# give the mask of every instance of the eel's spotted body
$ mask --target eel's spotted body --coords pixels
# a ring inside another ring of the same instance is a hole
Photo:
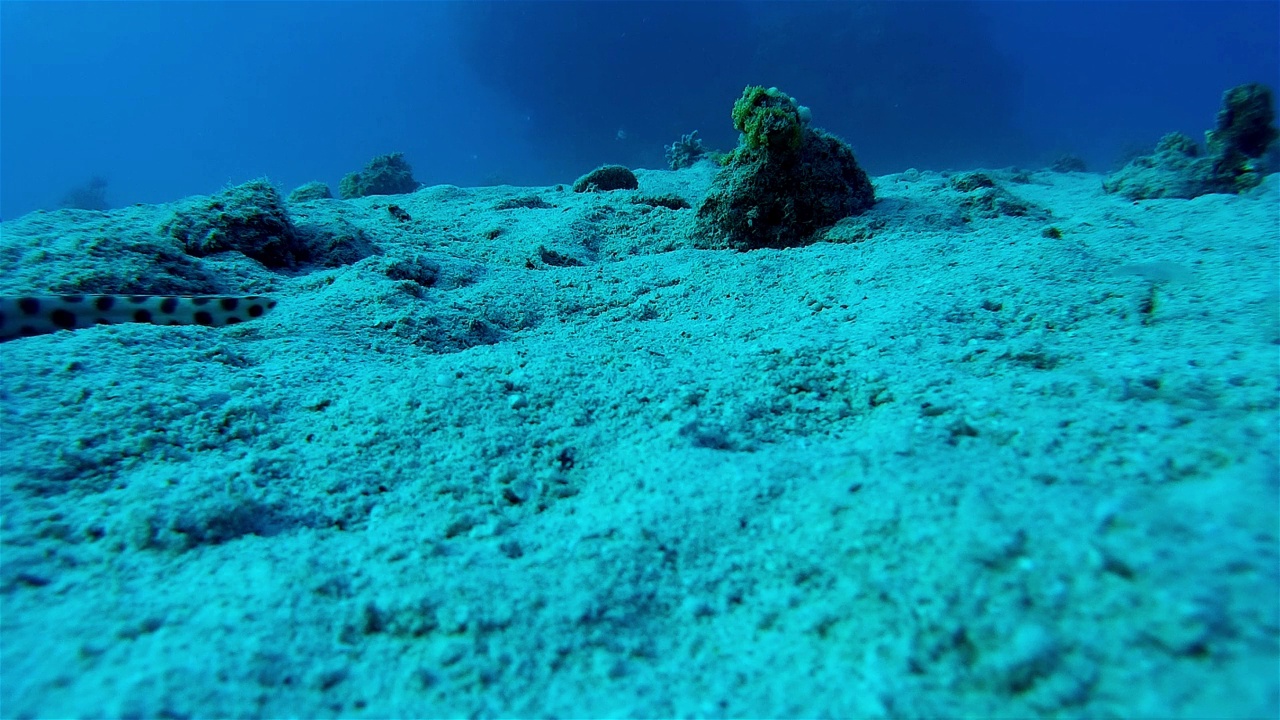
[[[59,296],[0,296],[0,342],[30,336],[89,327],[100,324],[136,322],[164,325],[198,325],[218,327],[236,324],[263,316],[277,305],[277,300],[261,296],[208,296],[198,297],[131,295],[63,295]]]

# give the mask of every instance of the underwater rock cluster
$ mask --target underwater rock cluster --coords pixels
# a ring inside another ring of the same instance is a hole
[[[277,189],[263,178],[227,188],[219,193],[186,201],[160,226],[161,233],[179,241],[184,252],[195,257],[202,257],[230,251],[238,251],[272,269],[287,269],[306,263],[328,266],[347,264],[377,252],[372,244],[356,228],[294,223]]]
[[[1211,193],[1237,194],[1259,185],[1267,169],[1262,159],[1278,137],[1272,91],[1264,85],[1253,83],[1233,87],[1225,92],[1214,130],[1206,132],[1204,148],[1188,136],[1176,132],[1165,135],[1158,143],[1153,153],[1135,158],[1104,181],[1103,186],[1107,192],[1120,194],[1130,199],[1169,198],[1189,199]]]

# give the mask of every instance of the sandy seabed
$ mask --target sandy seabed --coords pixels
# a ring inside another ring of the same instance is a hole
[[[957,190],[944,174],[911,172],[874,179],[879,204],[805,248],[743,252],[693,250],[688,230],[715,168],[705,164],[677,172],[639,171],[640,191],[576,194],[565,188],[425,188],[412,195],[304,202],[288,208],[296,221],[343,226],[363,235],[378,252],[348,265],[276,273],[234,252],[185,261],[211,289],[274,295],[281,305],[264,319],[227,329],[117,325],[17,340],[0,346],[0,714],[8,718],[88,716],[203,717],[675,716],[826,717],[1274,717],[1280,710],[1280,471],[1280,174],[1247,195],[1133,202],[1102,193],[1100,175],[990,171],[1000,197]],[[116,211],[38,213],[0,225],[0,292],[16,294],[168,276],[155,231],[171,207],[137,206]],[[676,210],[643,201],[674,193],[694,206]]]

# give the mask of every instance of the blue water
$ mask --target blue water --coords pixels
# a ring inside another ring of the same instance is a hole
[[[1039,167],[1063,152],[1079,154],[1095,170],[1108,171],[1119,155],[1174,129],[1194,135],[1211,125],[1223,89],[1248,81],[1280,85],[1280,3],[1215,2],[628,3],[159,3],[3,2],[0,12],[0,218],[56,206],[68,190],[97,175],[106,179],[111,206],[165,201],[265,175],[286,188],[314,179],[332,184],[379,152],[404,151],[425,184],[545,184],[568,181],[601,162],[663,168],[663,146],[695,128],[710,146],[730,148],[736,139],[725,110],[747,84],[777,85],[818,111],[815,122],[848,139],[868,172],[1016,165]]]
[[[0,717],[835,717],[836,718],[1280,718],[1280,143],[1260,84],[1280,88],[1280,3],[0,2]],[[742,150],[726,160],[667,170],[665,147],[694,129],[711,150],[739,143],[729,116],[747,86]],[[345,186],[380,194],[326,196],[374,156],[402,151],[413,172],[383,157],[382,169]],[[1179,138],[1115,172],[1121,159]]]

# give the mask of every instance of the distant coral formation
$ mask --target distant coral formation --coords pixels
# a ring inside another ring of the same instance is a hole
[[[83,184],[69,190],[63,197],[59,204],[59,208],[103,211],[110,209],[106,197],[107,180],[100,176],[94,176]]]
[[[1057,173],[1087,172],[1087,165],[1081,157],[1073,153],[1066,153],[1058,157],[1051,165],[1050,170]]]
[[[1192,198],[1211,193],[1239,193],[1257,186],[1267,170],[1264,158],[1280,133],[1276,128],[1274,102],[1271,90],[1264,85],[1252,83],[1231,88],[1224,93],[1215,128],[1205,133],[1205,144],[1203,148],[1191,138],[1179,133],[1169,133],[1160,140],[1153,153],[1136,157],[1104,181],[1103,186],[1107,192],[1117,193],[1131,199],[1164,198]]]
[[[421,184],[413,178],[411,165],[404,159],[403,153],[397,152],[374,157],[362,171],[350,173],[343,178],[339,185],[340,198],[347,199],[377,195],[407,194],[416,191]]]
[[[732,120],[742,135],[738,147],[724,159],[710,190],[698,210],[693,233],[694,243],[700,247],[744,250],[798,246],[818,241],[821,231],[846,217],[863,212],[874,203],[874,191],[867,175],[859,166],[850,147],[838,137],[809,126],[810,110],[776,88],[749,86],[733,107]]]

